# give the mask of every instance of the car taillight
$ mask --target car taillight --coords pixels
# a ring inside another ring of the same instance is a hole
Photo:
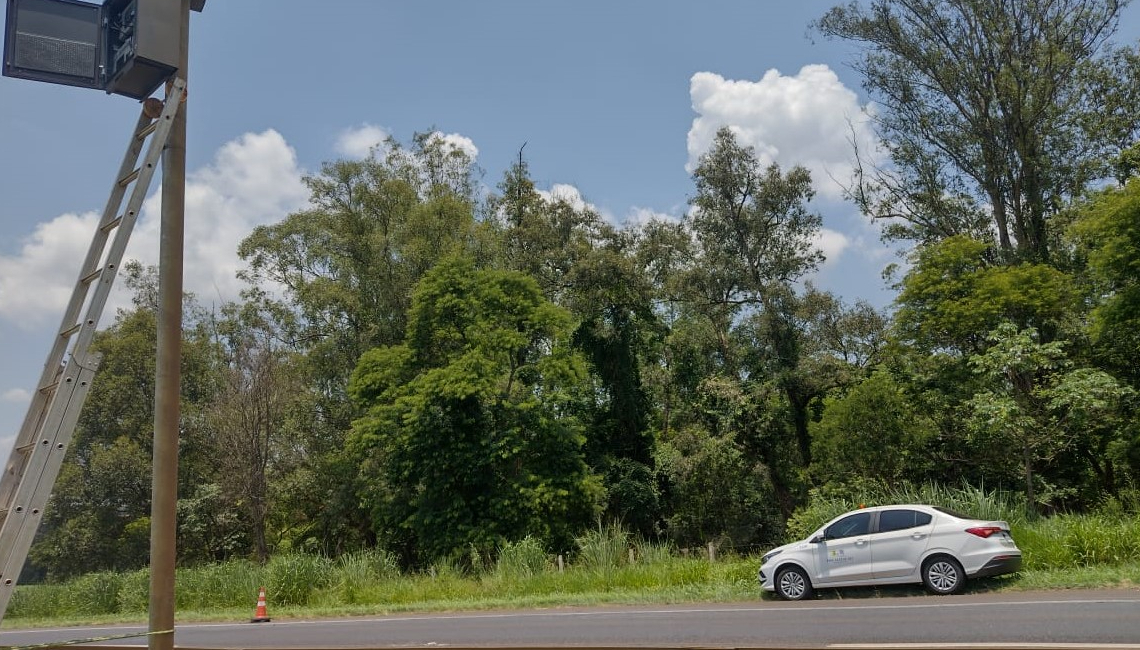
[[[965,532],[984,538],[988,538],[992,535],[1003,530],[999,527],[973,527],[966,529]]]

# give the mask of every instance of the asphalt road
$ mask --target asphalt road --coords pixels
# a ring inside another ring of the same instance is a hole
[[[983,594],[948,597],[898,597],[819,600],[802,603],[760,601],[753,603],[482,612],[323,620],[287,620],[256,624],[246,622],[178,625],[175,644],[184,647],[263,648],[501,646],[821,647],[834,644],[905,643],[1061,644],[1066,643],[1131,644],[1140,649],[1140,589]],[[47,630],[0,630],[0,646],[18,646],[146,631],[140,627],[102,627]],[[115,644],[145,644],[145,639],[110,641]]]

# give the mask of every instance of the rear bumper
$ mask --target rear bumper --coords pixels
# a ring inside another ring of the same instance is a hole
[[[1022,565],[1022,556],[1019,554],[1007,554],[995,556],[991,559],[976,572],[971,577],[982,577],[993,576],[1016,572],[1020,570]]]

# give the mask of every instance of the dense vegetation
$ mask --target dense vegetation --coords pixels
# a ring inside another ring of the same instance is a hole
[[[276,554],[265,566],[243,559],[180,569],[177,574],[177,606],[183,620],[242,620],[250,615],[254,595],[264,586],[268,592],[269,613],[275,618],[422,611],[576,605],[756,600],[759,558],[703,549],[682,554],[666,543],[648,541],[614,525],[590,529],[574,540],[569,556],[553,556],[532,536],[501,546],[492,558],[473,550],[466,558],[439,560],[419,571],[404,570],[395,554],[377,549],[350,552],[334,558],[308,554]],[[970,581],[969,591],[1048,588],[1055,587],[1133,585],[1140,580],[1140,518],[1120,517],[1119,504],[1110,503],[1093,513],[1026,520],[1023,500],[1018,495],[970,488],[900,485],[889,487],[864,482],[838,494],[818,490],[811,507],[800,512],[789,525],[800,535],[861,501],[921,501],[941,503],[988,518],[1008,519],[1026,557],[1026,568],[1018,575]],[[19,586],[5,622],[27,625],[138,620],[147,609],[148,569],[90,573],[62,584]],[[842,597],[922,593],[920,585],[844,590]],[[820,597],[838,597],[824,590]]]
[[[724,128],[694,170],[690,212],[681,220],[615,227],[588,208],[537,190],[521,157],[484,198],[472,160],[434,133],[417,134],[408,146],[391,140],[367,160],[332,160],[308,180],[310,207],[251,233],[238,249],[250,268],[244,298],[209,313],[186,297],[178,546],[183,567],[243,559],[270,566],[305,551],[338,563],[379,556],[404,570],[499,561],[520,543],[571,556],[587,532],[613,523],[654,544],[746,551],[781,541],[834,496],[901,482],[996,487],[1017,493],[1024,521],[1059,512],[1108,512],[1134,519],[1140,486],[1140,428],[1136,415],[1140,373],[1140,189],[1135,102],[1140,52],[1109,44],[1124,3],[1107,0],[1026,3],[1003,0],[879,0],[834,8],[815,27],[864,48],[856,64],[878,106],[884,161],[864,160],[849,198],[910,254],[896,274],[897,300],[889,313],[821,291],[804,280],[823,260],[813,243],[821,225],[808,171],[768,166]],[[147,564],[155,313],[154,272],[135,266],[126,273],[136,300],[95,343],[104,359],[28,566],[28,578],[64,579],[93,571],[137,569]]]

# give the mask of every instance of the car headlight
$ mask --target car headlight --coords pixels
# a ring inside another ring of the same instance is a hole
[[[779,550],[775,550],[767,553],[762,556],[761,561],[761,565],[766,564],[774,557],[778,555],[783,551]]]

